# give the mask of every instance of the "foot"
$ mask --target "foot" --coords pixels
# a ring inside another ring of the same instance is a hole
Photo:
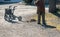
[[[46,25],[41,25],[45,28],[48,26]]]
[[[42,23],[37,23],[40,24]]]

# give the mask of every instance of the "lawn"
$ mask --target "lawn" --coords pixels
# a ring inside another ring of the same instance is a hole
[[[45,16],[46,24],[48,25],[55,26],[57,30],[60,30],[60,18],[55,15],[51,13],[46,13]],[[33,19],[38,20],[37,18],[37,14],[35,14],[34,16],[33,14]]]

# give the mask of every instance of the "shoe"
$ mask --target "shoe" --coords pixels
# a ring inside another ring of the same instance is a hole
[[[42,23],[37,23],[40,24]]]
[[[47,28],[47,25],[41,25],[45,28]]]

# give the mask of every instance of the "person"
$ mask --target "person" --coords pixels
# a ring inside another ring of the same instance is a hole
[[[15,6],[13,10],[10,8],[13,6],[9,6],[9,8],[5,9],[5,14],[4,19],[7,21],[12,21],[12,19],[14,15]]]
[[[35,2],[34,2],[37,7],[37,11],[38,17],[38,24],[41,24],[41,15],[42,17],[42,24],[45,25],[45,4],[44,0],[35,0]]]

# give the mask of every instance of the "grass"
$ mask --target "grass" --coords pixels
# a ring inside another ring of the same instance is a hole
[[[57,30],[60,30],[60,25],[59,21],[60,23],[60,19],[56,16],[51,13],[46,13],[45,17],[46,16],[45,18],[47,25],[55,26]],[[37,18],[37,14],[35,14],[34,16],[33,14],[33,19],[38,20]]]

